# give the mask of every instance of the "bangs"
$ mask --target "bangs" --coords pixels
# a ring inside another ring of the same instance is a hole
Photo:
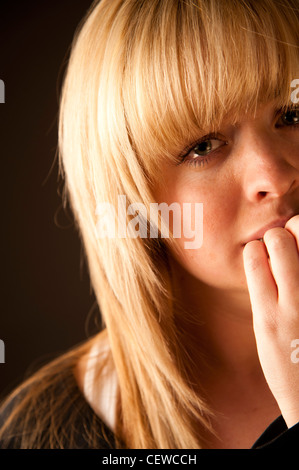
[[[127,28],[127,48],[122,91],[123,101],[128,131],[133,145],[149,174],[158,173],[160,157],[174,159],[186,145],[194,140],[203,132],[214,132],[225,117],[235,121],[245,113],[254,113],[259,105],[275,99],[281,108],[290,105],[291,81],[299,75],[298,63],[299,25],[298,3],[289,1],[253,0],[230,0],[222,1],[208,0],[160,1],[154,0],[150,2],[133,2],[135,10],[130,12],[130,23]]]

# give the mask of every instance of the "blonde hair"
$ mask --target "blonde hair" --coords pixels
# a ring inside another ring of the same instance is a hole
[[[173,245],[173,238],[102,238],[98,238],[96,207],[99,202],[108,202],[117,207],[117,195],[126,195],[128,204],[138,201],[148,207],[154,200],[154,186],[164,178],[159,170],[162,159],[176,162],[178,153],[204,129],[215,129],[227,114],[233,121],[241,114],[254,112],[260,103],[276,99],[283,108],[290,103],[290,84],[298,71],[299,16],[298,2],[294,0],[161,0],[104,0],[95,2],[79,29],[74,39],[61,99],[59,136],[60,168],[85,249],[92,284],[109,338],[111,353],[118,374],[120,405],[116,435],[128,448],[200,448],[204,442],[198,428],[212,431],[209,418],[212,413],[190,379],[188,352],[182,348],[173,305],[175,299],[168,260],[168,248]]]

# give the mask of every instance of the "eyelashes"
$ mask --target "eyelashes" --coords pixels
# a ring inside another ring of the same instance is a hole
[[[183,152],[179,157],[181,161],[178,163],[183,163],[194,166],[198,166],[202,167],[210,161],[211,155],[215,156],[217,154],[223,149],[221,148],[229,143],[222,137],[218,134],[212,133],[204,136],[187,148]],[[197,155],[197,157],[194,156]]]
[[[294,107],[296,108],[290,108],[283,113],[281,114],[280,112],[280,120],[282,121],[283,125],[290,126],[297,126],[299,123],[299,107]]]
[[[183,163],[195,167],[203,167],[209,163],[211,159],[216,157],[223,152],[228,143],[224,136],[216,133],[210,133],[200,138],[198,141],[194,142],[186,148],[183,151],[179,156],[179,164]],[[299,107],[291,107],[283,111],[280,109],[275,111],[275,119],[278,119],[275,125],[276,128],[281,128],[285,127],[289,129],[299,129]]]

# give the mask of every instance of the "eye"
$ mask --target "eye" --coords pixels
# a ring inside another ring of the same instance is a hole
[[[210,134],[203,137],[197,142],[184,151],[183,155],[180,156],[180,160],[184,163],[191,165],[198,166],[203,166],[208,163],[210,159],[217,155],[223,146],[227,145],[226,141],[213,134]]]
[[[223,144],[223,142],[217,139],[210,139],[198,143],[195,146],[188,155],[196,156],[195,155],[201,156],[205,156],[209,154],[211,152],[215,150]]]
[[[282,125],[289,126],[295,126],[299,124],[299,108],[294,108],[288,110],[280,116],[279,123],[279,125],[281,121]]]

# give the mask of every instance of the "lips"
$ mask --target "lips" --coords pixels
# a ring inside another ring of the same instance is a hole
[[[256,240],[264,241],[263,240],[263,238],[266,231],[272,229],[270,228],[280,227],[284,228],[286,223],[290,218],[291,217],[286,217],[278,219],[277,219],[269,223],[255,232],[250,235],[243,245],[244,246],[251,241]]]

